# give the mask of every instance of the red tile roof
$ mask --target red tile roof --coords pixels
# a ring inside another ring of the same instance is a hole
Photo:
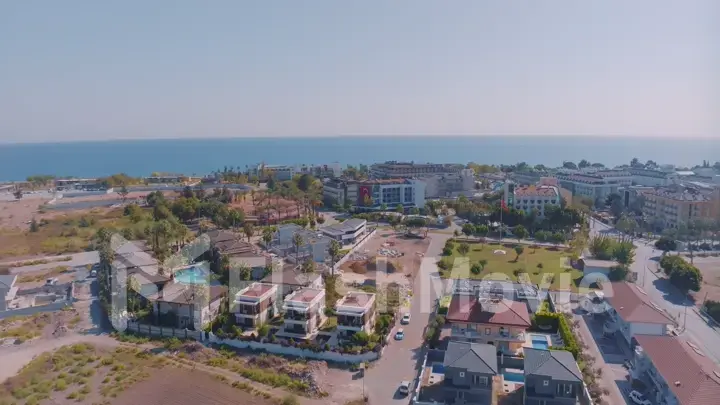
[[[636,339],[644,351],[651,360],[656,370],[664,379],[678,400],[680,405],[706,405],[720,402],[720,369],[695,346],[680,338],[668,336],[637,335]]]
[[[649,296],[641,289],[636,285],[626,282],[615,282],[611,284],[612,290],[604,292],[607,300],[620,317],[626,322],[632,322],[658,324],[674,324],[672,318],[650,300]]]
[[[450,322],[461,322],[504,325],[527,327],[531,326],[530,316],[525,303],[516,301],[502,300],[492,303],[488,300],[479,301],[474,295],[454,294],[450,303],[446,320]]]

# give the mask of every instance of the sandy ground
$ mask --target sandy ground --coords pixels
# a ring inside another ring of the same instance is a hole
[[[276,223],[278,215],[277,209],[279,209],[280,220],[297,218],[297,203],[291,200],[279,199],[273,197],[269,204],[271,208],[269,210],[271,221]],[[249,194],[230,205],[233,207],[240,208],[248,215],[253,216],[261,216],[267,212],[266,208],[268,204],[262,193],[258,193],[255,198],[255,205],[253,205],[253,200]],[[304,210],[301,206],[300,212],[302,216]]]
[[[720,257],[699,257],[696,255],[693,260],[696,267],[701,271],[703,278],[703,285],[700,291],[694,294],[696,304],[700,307],[705,299],[717,301],[720,301]],[[685,258],[689,261],[689,258]]]
[[[417,253],[422,253],[426,251],[430,242],[430,238],[420,239],[415,239],[407,238],[392,231],[377,230],[379,231],[369,240],[365,244],[358,253],[363,254],[370,258],[376,256],[380,248],[392,249],[405,255],[397,258],[388,258],[389,261],[397,261],[402,265],[403,273],[399,272],[381,275],[374,271],[369,271],[364,274],[356,274],[351,268],[353,261],[349,260],[342,265],[343,275],[343,281],[348,282],[356,281],[361,282],[367,279],[386,282],[398,282],[403,284],[407,283],[407,279],[412,278],[416,275],[423,257]],[[387,243],[389,246],[382,246]]]

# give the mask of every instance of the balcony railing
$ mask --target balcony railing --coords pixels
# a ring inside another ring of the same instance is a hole
[[[311,317],[310,315],[303,313],[296,313],[286,312],[284,315],[284,319],[289,320],[302,321],[306,321],[310,319]]]
[[[512,333],[508,331],[504,331],[488,334],[487,334],[470,329],[465,329],[453,327],[452,330],[452,336],[457,337],[463,337],[473,339],[496,340],[506,340],[525,341],[525,332],[518,332]]]

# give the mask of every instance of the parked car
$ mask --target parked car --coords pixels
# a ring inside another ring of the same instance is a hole
[[[409,395],[410,389],[410,384],[412,384],[408,381],[403,381],[400,383],[399,392],[402,395]]]
[[[644,397],[644,395],[639,392],[635,390],[633,390],[629,395],[630,398],[633,403],[639,405],[652,405],[650,401]]]
[[[396,341],[397,340],[403,340],[404,338],[404,331],[401,327],[400,329],[398,329],[394,337]]]
[[[46,279],[46,285],[48,286],[52,286],[57,284],[58,282],[58,278],[50,278]]]
[[[410,313],[405,313],[402,318],[401,320],[401,324],[406,325],[410,323],[411,316]]]

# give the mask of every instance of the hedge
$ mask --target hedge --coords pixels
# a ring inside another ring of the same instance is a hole
[[[578,359],[580,352],[580,347],[571,327],[563,314],[546,312],[537,312],[534,317],[534,326],[541,325],[547,325],[549,324],[556,328],[560,336],[564,343],[564,346],[551,346],[550,350],[564,350],[572,353],[575,359]]]

